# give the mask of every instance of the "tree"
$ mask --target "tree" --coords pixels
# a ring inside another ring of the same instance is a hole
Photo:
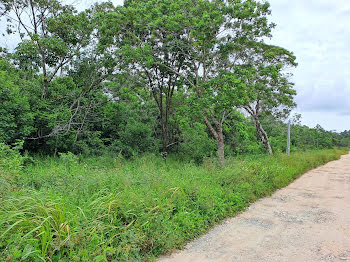
[[[97,52],[93,34],[95,26],[94,13],[104,7],[95,6],[88,10],[78,13],[73,6],[65,5],[56,0],[5,0],[0,2],[3,17],[7,18],[8,33],[16,33],[21,37],[21,41],[11,56],[13,62],[18,68],[23,70],[26,79],[30,74],[40,80],[40,94],[38,88],[32,88],[28,95],[32,110],[35,114],[34,126],[36,131],[30,138],[40,146],[53,136],[57,141],[57,136],[61,134],[67,135],[72,127],[77,136],[87,120],[87,116],[96,103],[88,100],[94,98],[93,92],[97,93],[107,71],[103,61],[104,56]]]
[[[246,99],[244,92],[246,89],[246,84],[233,73],[225,71],[221,71],[217,76],[211,78],[201,85],[200,94],[196,93],[196,105],[201,112],[205,124],[217,142],[218,158],[220,163],[224,163],[224,130],[226,122],[235,112],[235,108],[242,104],[244,104]]]
[[[157,105],[159,112],[159,125],[161,130],[163,159],[166,159],[169,143],[169,122],[172,112],[172,105],[174,93],[183,88],[183,82],[179,75],[184,72],[185,64],[185,60],[183,50],[178,47],[174,43],[179,41],[184,33],[185,27],[181,24],[181,20],[184,19],[184,15],[180,13],[179,4],[182,1],[165,1],[153,0],[151,1],[127,1],[124,7],[118,7],[111,13],[101,15],[101,19],[104,21],[100,27],[101,42],[100,43],[104,51],[109,50],[116,60],[120,60],[124,61],[118,65],[118,71],[127,73],[144,79],[144,86],[149,91]]]
[[[253,0],[229,1],[195,1],[184,0],[175,2],[175,9],[167,13],[158,13],[157,20],[168,16],[181,18],[176,24],[176,28],[181,27],[180,38],[172,43],[184,57],[185,70],[177,71],[161,60],[157,63],[182,78],[189,92],[196,95],[198,99],[197,105],[201,106],[202,115],[204,122],[217,142],[219,163],[224,163],[224,148],[223,125],[233,109],[242,99],[238,93],[242,86],[242,82],[235,76],[231,74],[232,65],[238,65],[242,63],[240,58],[246,51],[245,47],[247,43],[261,41],[263,37],[270,36],[270,32],[274,25],[268,23],[266,16],[270,14],[268,2],[261,3]],[[230,61],[229,66],[224,65],[223,61]],[[165,1],[158,1],[169,5],[172,3]],[[159,32],[165,28],[160,25]],[[166,29],[177,32],[171,27]]]
[[[89,44],[90,36],[93,29],[90,22],[88,15],[84,12],[77,14],[77,12],[72,6],[62,5],[58,0],[4,0],[0,2],[0,7],[3,16],[7,17],[7,31],[9,34],[14,33],[18,33],[22,40],[17,51],[20,64],[26,64],[31,63],[40,68],[43,78],[42,98],[46,97],[49,85],[59,71],[65,70],[63,69],[73,58],[79,54],[81,49]],[[26,58],[32,59],[26,62]]]
[[[243,60],[247,63],[245,67],[252,72],[246,78],[248,88],[246,94],[249,98],[249,104],[243,104],[242,107],[251,116],[255,123],[257,136],[270,155],[272,155],[272,150],[267,133],[261,123],[261,118],[267,115],[272,114],[275,118],[282,119],[286,118],[295,106],[293,99],[297,92],[293,88],[293,84],[289,80],[290,75],[284,72],[285,68],[291,66],[296,66],[295,57],[292,53],[280,47],[268,45],[261,43],[252,43],[251,50]],[[242,73],[237,72],[238,76]]]

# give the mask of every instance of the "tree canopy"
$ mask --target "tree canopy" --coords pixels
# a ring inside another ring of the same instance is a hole
[[[292,68],[297,66],[294,54],[282,47],[267,44],[266,40],[273,37],[274,24],[269,21],[271,10],[268,2],[256,0],[215,1],[203,0],[175,0],[125,1],[124,5],[115,7],[110,3],[96,4],[79,13],[74,6],[56,0],[2,0],[0,4],[1,20],[7,23],[7,34],[18,34],[20,41],[14,50],[1,49],[0,70],[0,98],[1,102],[0,141],[11,144],[19,140],[24,140],[24,149],[33,153],[55,154],[69,151],[79,154],[103,154],[109,151],[129,158],[142,153],[160,153],[165,160],[169,154],[188,160],[200,162],[206,157],[217,156],[221,164],[225,157],[245,153],[277,152],[286,150],[286,123],[296,105],[294,99],[296,92],[291,78]],[[292,150],[302,150],[339,145],[348,145],[348,134],[329,132],[320,127],[312,128],[302,126],[296,120],[292,127]]]

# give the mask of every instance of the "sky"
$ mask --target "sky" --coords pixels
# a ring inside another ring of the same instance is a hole
[[[269,43],[283,47],[293,52],[297,56],[298,67],[291,70],[297,93],[296,99],[297,107],[294,112],[302,115],[301,123],[314,128],[318,123],[327,130],[334,130],[339,131],[350,130],[350,0],[269,0],[272,12],[271,21],[277,24],[273,32],[273,37]],[[82,10],[97,0],[68,0],[67,3],[73,3]],[[11,46],[15,40],[3,37],[0,41],[1,46],[7,45]],[[112,0],[115,5],[122,5],[122,0]]]
[[[297,56],[298,67],[292,70],[293,78],[297,92],[296,101],[298,105],[296,112],[302,114],[302,123],[312,127],[319,123],[324,129],[341,131],[350,129],[350,0],[270,0],[272,15],[271,20],[277,24],[271,43],[281,46],[293,52]]]

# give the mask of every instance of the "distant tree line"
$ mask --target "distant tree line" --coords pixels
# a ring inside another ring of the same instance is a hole
[[[286,146],[286,120],[295,106],[294,98],[296,93],[290,80],[289,68],[297,66],[293,53],[281,47],[266,44],[265,40],[272,37],[271,31],[276,25],[269,22],[270,6],[266,1],[246,0],[231,1],[187,0],[126,0],[123,6],[114,7],[111,3],[96,4],[80,13],[74,7],[55,0],[1,0],[0,6],[1,21],[6,21],[8,34],[17,34],[21,40],[14,50],[1,49],[0,70],[0,142],[11,144],[24,139],[24,150],[34,153],[53,154],[70,151],[77,154],[100,154],[111,152],[128,157],[144,153],[161,153],[165,160],[169,153],[175,154],[181,158],[201,162],[203,158],[216,155],[221,163],[226,155],[283,152]],[[350,146],[350,131],[339,134],[326,131],[321,127],[311,128],[299,125],[297,118],[292,126],[292,150],[302,150],[340,146]]]

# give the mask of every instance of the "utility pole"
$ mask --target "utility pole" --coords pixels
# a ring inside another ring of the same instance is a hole
[[[291,127],[291,123],[289,119],[288,125],[288,129],[287,142],[287,149],[286,151],[287,155],[290,155],[290,143]]]

